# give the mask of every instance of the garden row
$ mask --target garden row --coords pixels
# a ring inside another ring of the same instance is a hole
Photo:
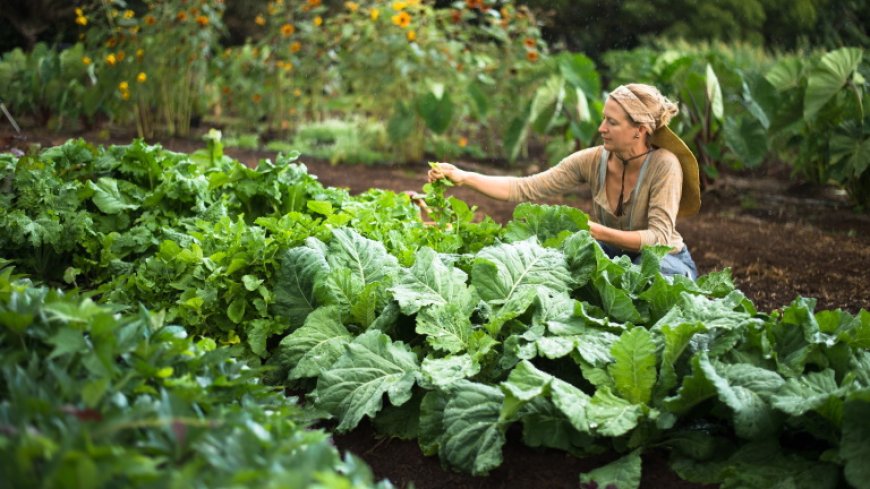
[[[407,195],[374,189],[356,196],[321,184],[290,154],[251,169],[223,155],[219,138],[213,133],[207,148],[186,156],[142,143],[102,148],[78,140],[23,156],[0,155],[0,247],[4,261],[0,290],[0,369],[0,452],[10,474],[23,483],[88,480],[100,484],[160,485],[169,480],[238,483],[290,480],[340,487],[349,480],[371,485],[371,475],[350,457],[342,461],[319,432],[305,429],[314,420],[333,419],[337,431],[353,430],[366,417],[385,435],[417,440],[424,454],[437,455],[444,466],[482,476],[499,466],[508,428],[521,425],[523,442],[582,456],[609,451],[622,455],[615,462],[578,476],[583,484],[638,488],[643,450],[667,447],[673,471],[688,480],[731,487],[867,487],[870,440],[866,420],[870,412],[870,313],[814,310],[814,299],[798,298],[781,310],[761,312],[734,286],[726,269],[692,280],[657,273],[664,247],[644,249],[642,264],[606,257],[588,232],[587,215],[570,207],[523,204],[504,227],[488,219],[476,221],[465,202],[444,196],[444,182],[424,188],[434,224],[425,224]],[[283,396],[285,390],[302,395],[301,405]]]
[[[221,47],[224,5],[221,0],[144,2],[142,11],[124,10],[107,1],[78,11],[69,19],[81,28],[81,41],[64,49],[40,45],[30,52],[11,50],[0,61],[0,86],[7,87],[3,97],[14,113],[56,128],[95,124],[104,118],[139,131],[140,136],[188,134],[192,122],[220,127],[239,144],[256,144],[265,136],[276,150],[294,149],[335,162],[421,161],[427,152],[445,160],[464,156],[515,159],[525,156],[530,146],[545,148],[550,165],[576,148],[595,144],[604,93],[623,82],[652,83],[681,104],[681,114],[672,122],[699,158],[705,181],[713,180],[723,168],[750,169],[772,160],[791,164],[795,175],[814,183],[835,182],[845,187],[857,203],[866,205],[870,189],[870,104],[866,95],[870,63],[862,47],[772,55],[744,45],[697,45],[669,42],[632,50],[600,53],[601,67],[583,53],[553,52],[540,35],[539,22],[528,8],[503,1],[498,9],[483,1],[456,2],[444,9],[422,1],[348,1],[342,10],[330,9],[318,0],[299,2],[271,1],[256,19],[259,35],[238,46]]]

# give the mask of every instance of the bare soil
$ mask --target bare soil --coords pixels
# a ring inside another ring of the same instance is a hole
[[[814,187],[795,184],[782,169],[769,169],[762,173],[725,174],[704,191],[700,213],[677,224],[702,274],[730,267],[735,283],[763,313],[781,309],[799,296],[817,299],[817,310],[841,308],[853,313],[870,308],[870,215],[854,210],[843,193],[832,187]],[[559,451],[530,449],[512,433],[504,450],[504,463],[485,479],[444,470],[436,457],[424,457],[415,442],[380,438],[367,423],[350,433],[333,437],[337,446],[361,456],[372,468],[378,478],[388,478],[398,487],[471,489],[520,488],[571,488],[579,486],[579,474],[615,458],[614,453],[581,460]],[[303,157],[300,161],[325,185],[348,188],[354,194],[373,188],[420,191],[426,177],[427,162],[397,165],[335,165]],[[679,480],[667,467],[667,453],[651,451],[644,455],[642,488],[693,488],[704,487]],[[477,212],[502,223],[511,219],[514,204],[487,199],[465,188],[454,188],[453,194],[477,207]],[[70,136],[32,132],[21,138],[0,134],[0,151],[36,143],[46,146],[62,143]],[[458,161],[458,166],[493,174],[526,174],[535,170],[534,165],[503,165]],[[589,189],[578,189],[577,193],[546,202],[572,205],[588,212],[590,205]],[[276,158],[272,152],[226,149],[226,153],[252,166],[264,158]],[[202,147],[201,141],[165,140],[160,142],[168,149],[188,152]],[[81,136],[100,144],[128,143],[131,137],[108,140],[85,134]]]

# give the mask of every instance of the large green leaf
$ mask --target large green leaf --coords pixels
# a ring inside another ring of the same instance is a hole
[[[548,395],[548,391],[550,384],[553,380],[553,376],[538,369],[530,362],[524,360],[517,365],[511,372],[506,380],[499,385],[508,397],[512,397],[518,401],[527,402],[536,397]]]
[[[779,418],[768,402],[784,383],[783,379],[775,372],[748,364],[725,364],[710,360],[705,356],[701,356],[700,367],[715,388],[721,401],[732,409],[734,416],[734,424],[736,433],[743,438],[756,439],[771,435],[779,426]]]
[[[653,385],[656,381],[656,349],[649,331],[642,327],[636,327],[621,335],[618,341],[613,344],[611,351],[614,361],[608,368],[617,391],[623,398],[634,404],[648,404],[651,398]]]
[[[572,279],[567,269],[564,256],[561,252],[540,246],[534,238],[514,243],[494,245],[483,249],[476,256],[472,266],[471,283],[477,290],[481,298],[488,302],[494,310],[490,314],[490,322],[497,331],[503,322],[519,315],[535,300],[538,288],[547,288],[559,292],[568,291]]]
[[[850,77],[860,64],[863,56],[863,50],[859,48],[851,48],[845,47],[827,53],[821,57],[818,64],[811,70],[807,77],[807,87],[804,100],[804,119],[812,119],[831,98],[844,87]]]
[[[460,380],[469,378],[480,372],[480,364],[474,361],[471,355],[467,354],[455,355],[439,358],[428,357],[423,360],[421,368],[425,381],[434,386],[440,388],[447,387]]]
[[[382,243],[364,237],[351,228],[338,228],[333,231],[333,239],[329,244],[329,251],[326,258],[329,264],[334,268],[345,268],[364,285],[379,282],[388,282],[399,266],[396,258],[388,253]]]
[[[532,363],[522,360],[511,372],[507,380],[501,383],[501,387],[506,396],[502,413],[502,418],[511,418],[520,405],[543,399],[550,398],[553,404],[570,424],[579,432],[589,433],[590,429],[587,417],[586,410],[591,398],[585,393],[576,387],[535,367]]]
[[[315,377],[328,368],[338,359],[345,350],[345,346],[353,340],[352,336],[342,323],[340,309],[334,305],[317,309],[308,316],[303,326],[281,340],[279,353],[285,365],[291,368],[289,379],[297,379],[307,377]]]
[[[744,166],[751,168],[757,167],[763,161],[768,149],[768,136],[763,124],[756,118],[743,115],[725,118],[724,131],[725,141],[728,147],[737,157]]]
[[[472,325],[470,317],[471,309],[460,303],[452,303],[427,307],[418,314],[416,320],[417,325],[415,331],[419,334],[426,335],[427,343],[435,349],[453,353],[457,353],[468,350],[472,331]]]
[[[395,299],[401,307],[403,314],[409,315],[416,314],[421,308],[434,305],[461,304],[473,303],[472,293],[466,284],[467,278],[466,273],[459,269],[446,264],[432,248],[424,247],[417,252],[414,265],[409,269],[400,269],[395,285],[389,289]]]
[[[574,53],[564,52],[557,55],[557,60],[560,73],[569,84],[575,88],[580,90],[588,97],[597,97],[601,90],[601,83],[599,74],[596,69],[594,61],[582,53]]]
[[[706,353],[697,353],[691,359],[692,373],[683,377],[682,382],[675,396],[664,399],[664,405],[668,411],[677,414],[682,414],[704,401],[716,395],[716,388],[713,384],[706,376],[701,364],[702,357],[706,363]]]
[[[317,307],[314,291],[316,281],[319,275],[328,271],[329,267],[324,256],[319,250],[305,246],[288,249],[280,259],[276,276],[274,294],[276,303],[275,307],[278,314],[287,317],[292,328],[302,324],[307,316]]]
[[[443,410],[443,432],[441,436],[439,455],[442,463],[475,475],[483,475],[502,464],[502,447],[505,442],[506,423],[500,420],[501,407],[504,396],[498,388],[462,380],[454,384],[450,389],[451,395]]]
[[[420,373],[416,355],[404,343],[391,341],[389,337],[376,330],[372,330],[358,337],[351,343],[347,345],[344,353],[328,370],[324,370],[319,377],[314,395],[317,406],[339,417],[340,421],[336,429],[341,432],[353,429],[366,416],[372,417],[381,409],[383,396],[387,394],[390,401],[394,406],[399,406],[410,399],[412,389]]]
[[[634,301],[630,292],[612,282],[609,274],[605,272],[600,274],[593,279],[593,283],[598,291],[601,301],[602,308],[615,320],[623,322],[630,322],[634,324],[644,323],[644,318],[635,305]]]
[[[399,143],[411,135],[414,127],[415,115],[413,111],[401,101],[397,101],[394,107],[393,113],[387,124],[387,132],[394,144]]]
[[[800,416],[809,411],[815,410],[836,424],[840,425],[840,416],[842,405],[841,397],[844,389],[838,387],[835,377],[835,372],[829,368],[819,372],[811,372],[801,377],[788,379],[783,386],[771,399],[774,407],[792,416]]]
[[[642,406],[631,403],[616,396],[606,387],[601,387],[595,393],[589,402],[587,409],[588,424],[591,431],[600,435],[610,437],[617,437],[627,433],[636,427],[643,413]]]
[[[529,123],[534,130],[541,134],[546,134],[550,129],[560,115],[562,107],[566,94],[563,77],[557,75],[553,75],[543,84],[539,86],[532,100],[528,119]]]
[[[441,89],[436,89],[416,98],[415,105],[417,112],[423,119],[430,130],[437,134],[442,134],[447,130],[453,117],[454,109],[454,105],[450,98],[449,94]]]
[[[531,102],[528,103],[520,115],[514,117],[507,126],[503,138],[503,144],[509,160],[514,162],[519,155],[522,148],[528,136],[528,132],[529,128],[528,121],[531,111]]]
[[[486,94],[488,90],[481,82],[476,81],[468,85],[468,93],[474,103],[474,106],[478,117],[483,117],[490,111],[490,101]]]
[[[656,398],[663,398],[670,390],[678,385],[678,377],[675,368],[678,361],[689,346],[691,340],[695,334],[707,330],[702,323],[682,323],[675,326],[667,324],[658,329],[663,345],[660,373],[656,393]]]
[[[831,162],[836,163],[841,162],[843,168],[841,177],[844,179],[860,177],[870,166],[870,137],[862,137],[855,134],[858,131],[851,131],[848,133],[842,132],[838,132],[833,135],[830,140]]]
[[[765,74],[765,79],[778,90],[782,91],[797,87],[800,82],[803,69],[803,62],[801,58],[797,56],[793,56],[778,60],[774,66]]]
[[[134,210],[139,208],[139,204],[133,201],[129,196],[122,193],[118,186],[118,181],[112,178],[102,177],[95,183],[88,180],[88,186],[94,191],[93,200],[94,204],[103,212],[107,214],[117,214],[125,210]]]
[[[566,238],[578,231],[588,229],[588,216],[580,210],[570,206],[556,205],[541,205],[529,203],[520,203],[514,210],[512,219],[505,227],[504,239],[508,242],[522,241],[534,236],[546,247],[559,247]]]
[[[706,91],[707,99],[710,105],[713,116],[718,120],[722,120],[724,116],[724,109],[722,92],[720,84],[715,72],[709,62],[706,66]]]
[[[641,475],[641,463],[640,450],[635,450],[630,453],[602,467],[597,468],[580,476],[581,487],[595,487],[605,489],[636,489],[640,487]]]
[[[420,405],[419,435],[418,443],[423,453],[428,456],[434,455],[439,452],[442,441],[442,436],[444,432],[444,410],[451,397],[447,391],[441,390],[430,390],[424,395]]]
[[[574,428],[579,431],[585,433],[590,433],[590,427],[587,415],[587,407],[592,397],[573,385],[558,378],[554,378],[550,386],[552,402],[565,416]]]
[[[576,430],[562,412],[551,402],[544,398],[539,397],[524,406],[520,421],[523,428],[523,441],[527,446],[536,448],[538,447],[553,448],[581,456],[590,451],[594,451],[596,447],[592,437],[585,433]],[[593,450],[589,450],[592,446]]]
[[[850,394],[845,403],[843,420],[842,437],[840,448],[840,455],[844,460],[846,480],[856,488],[861,489],[870,488],[870,448],[870,408],[870,389],[866,389]]]

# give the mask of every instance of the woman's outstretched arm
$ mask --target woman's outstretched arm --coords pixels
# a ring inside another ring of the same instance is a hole
[[[444,178],[448,179],[456,185],[468,187],[486,196],[499,200],[508,200],[510,195],[511,186],[511,182],[516,177],[506,176],[493,176],[459,169],[455,165],[448,163],[438,163],[429,170],[427,179],[431,182]]]

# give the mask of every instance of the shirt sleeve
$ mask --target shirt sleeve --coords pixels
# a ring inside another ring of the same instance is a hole
[[[558,164],[542,172],[525,177],[517,177],[511,181],[510,190],[508,200],[515,202],[522,201],[531,201],[565,193],[575,190],[581,184],[590,181],[597,160],[596,156],[600,156],[600,147],[593,147],[581,150],[570,155],[561,160]]]
[[[647,176],[650,186],[650,191],[647,221],[647,229],[640,230],[642,245],[654,245],[658,244],[669,245],[676,232],[676,222],[682,190],[682,170],[676,156],[667,151],[664,158],[659,159],[651,170],[651,174]]]

